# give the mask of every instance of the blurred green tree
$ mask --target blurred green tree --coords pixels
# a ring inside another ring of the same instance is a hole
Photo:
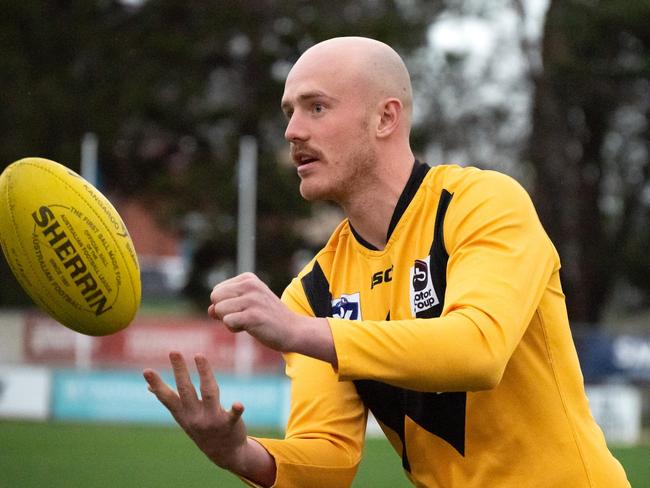
[[[570,316],[574,322],[598,323],[621,281],[637,286],[647,306],[650,293],[650,277],[638,271],[650,269],[649,197],[650,178],[650,1],[611,0],[607,2],[587,2],[575,0],[551,0],[544,29],[542,49],[543,68],[533,74],[534,100],[529,148],[529,159],[535,170],[534,196],[541,219],[558,249],[563,261],[562,275]]]
[[[513,175],[531,191],[543,223],[561,255],[563,285],[572,322],[597,324],[617,313],[634,312],[650,305],[650,225],[650,29],[650,2],[619,0],[592,2],[577,0],[494,0],[490,2],[446,2],[445,14],[438,17],[431,30],[432,48],[418,59],[418,75],[421,117],[413,135],[427,150],[432,163],[445,162],[476,165],[500,170]]]
[[[240,135],[255,135],[260,147],[257,250],[257,270],[277,293],[292,275],[291,259],[297,249],[305,246],[295,228],[294,221],[310,211],[297,192],[295,171],[280,162],[285,159],[284,122],[279,107],[285,74],[304,48],[330,36],[363,35],[385,40],[405,55],[424,44],[427,30],[443,2],[382,0],[317,1],[226,0],[215,2],[164,0],[133,1],[77,0],[45,2],[0,0],[3,14],[0,20],[0,169],[13,161],[29,155],[48,157],[79,169],[79,142],[85,132],[94,132],[99,137],[100,189],[116,198],[135,197],[147,203],[164,225],[186,235],[193,244],[193,270],[186,290],[203,306],[207,299],[208,276],[215,266],[234,260],[236,207],[235,168]],[[0,303],[15,304],[25,301],[2,260]]]

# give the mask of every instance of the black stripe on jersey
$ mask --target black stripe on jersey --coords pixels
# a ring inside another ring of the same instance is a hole
[[[448,257],[444,242],[444,219],[453,195],[448,191],[443,189],[439,200],[436,217],[433,242],[430,251],[430,270],[432,282],[436,291],[440,298],[440,302],[435,306],[417,313],[416,318],[432,318],[439,317],[444,306],[444,295],[446,288],[446,276]]]
[[[406,389],[371,380],[358,380],[354,382],[358,392],[364,403],[380,422],[395,432],[399,436],[403,446],[402,463],[405,470],[410,471],[410,464],[407,453],[405,434],[405,417],[407,416],[422,428],[446,441],[464,456],[465,441],[466,392],[423,392]],[[440,303],[434,307],[417,314],[417,318],[432,318],[440,316],[443,308],[446,285],[446,272],[448,257],[444,244],[444,219],[453,195],[444,189],[439,200],[434,229],[434,236],[430,251],[430,270],[432,281],[440,299]]]
[[[316,261],[311,271],[302,277],[301,282],[305,293],[313,312],[316,317],[330,317],[332,310],[332,298],[329,289],[329,283],[322,270],[320,264]]]
[[[413,167],[412,172],[407,183],[398,200],[387,231],[387,240],[390,238],[397,224],[415,195],[430,168],[427,164],[423,164],[416,160]]]

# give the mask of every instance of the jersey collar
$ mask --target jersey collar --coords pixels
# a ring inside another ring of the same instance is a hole
[[[411,174],[398,200],[387,231],[387,241],[389,240],[397,224],[418,190],[423,180],[430,168],[427,164],[421,162],[415,159]],[[358,242],[365,247],[371,250],[379,250],[374,246],[368,242],[350,225],[350,229]]]

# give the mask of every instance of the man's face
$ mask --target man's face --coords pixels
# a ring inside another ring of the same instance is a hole
[[[344,204],[358,185],[358,178],[365,176],[374,164],[374,150],[369,126],[371,109],[368,98],[358,76],[351,70],[341,66],[337,60],[313,56],[298,61],[288,76],[282,101],[282,109],[288,120],[285,137],[290,142],[292,158],[301,179],[300,190],[302,196],[308,200],[330,200]]]

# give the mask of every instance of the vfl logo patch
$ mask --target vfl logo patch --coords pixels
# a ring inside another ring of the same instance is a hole
[[[351,320],[362,320],[361,316],[360,301],[360,293],[357,293],[351,294],[347,294],[332,300],[332,317]]]
[[[414,317],[419,313],[432,308],[438,304],[439,300],[432,282],[430,270],[430,255],[421,260],[415,260],[414,266],[410,269],[410,301],[412,313]]]

